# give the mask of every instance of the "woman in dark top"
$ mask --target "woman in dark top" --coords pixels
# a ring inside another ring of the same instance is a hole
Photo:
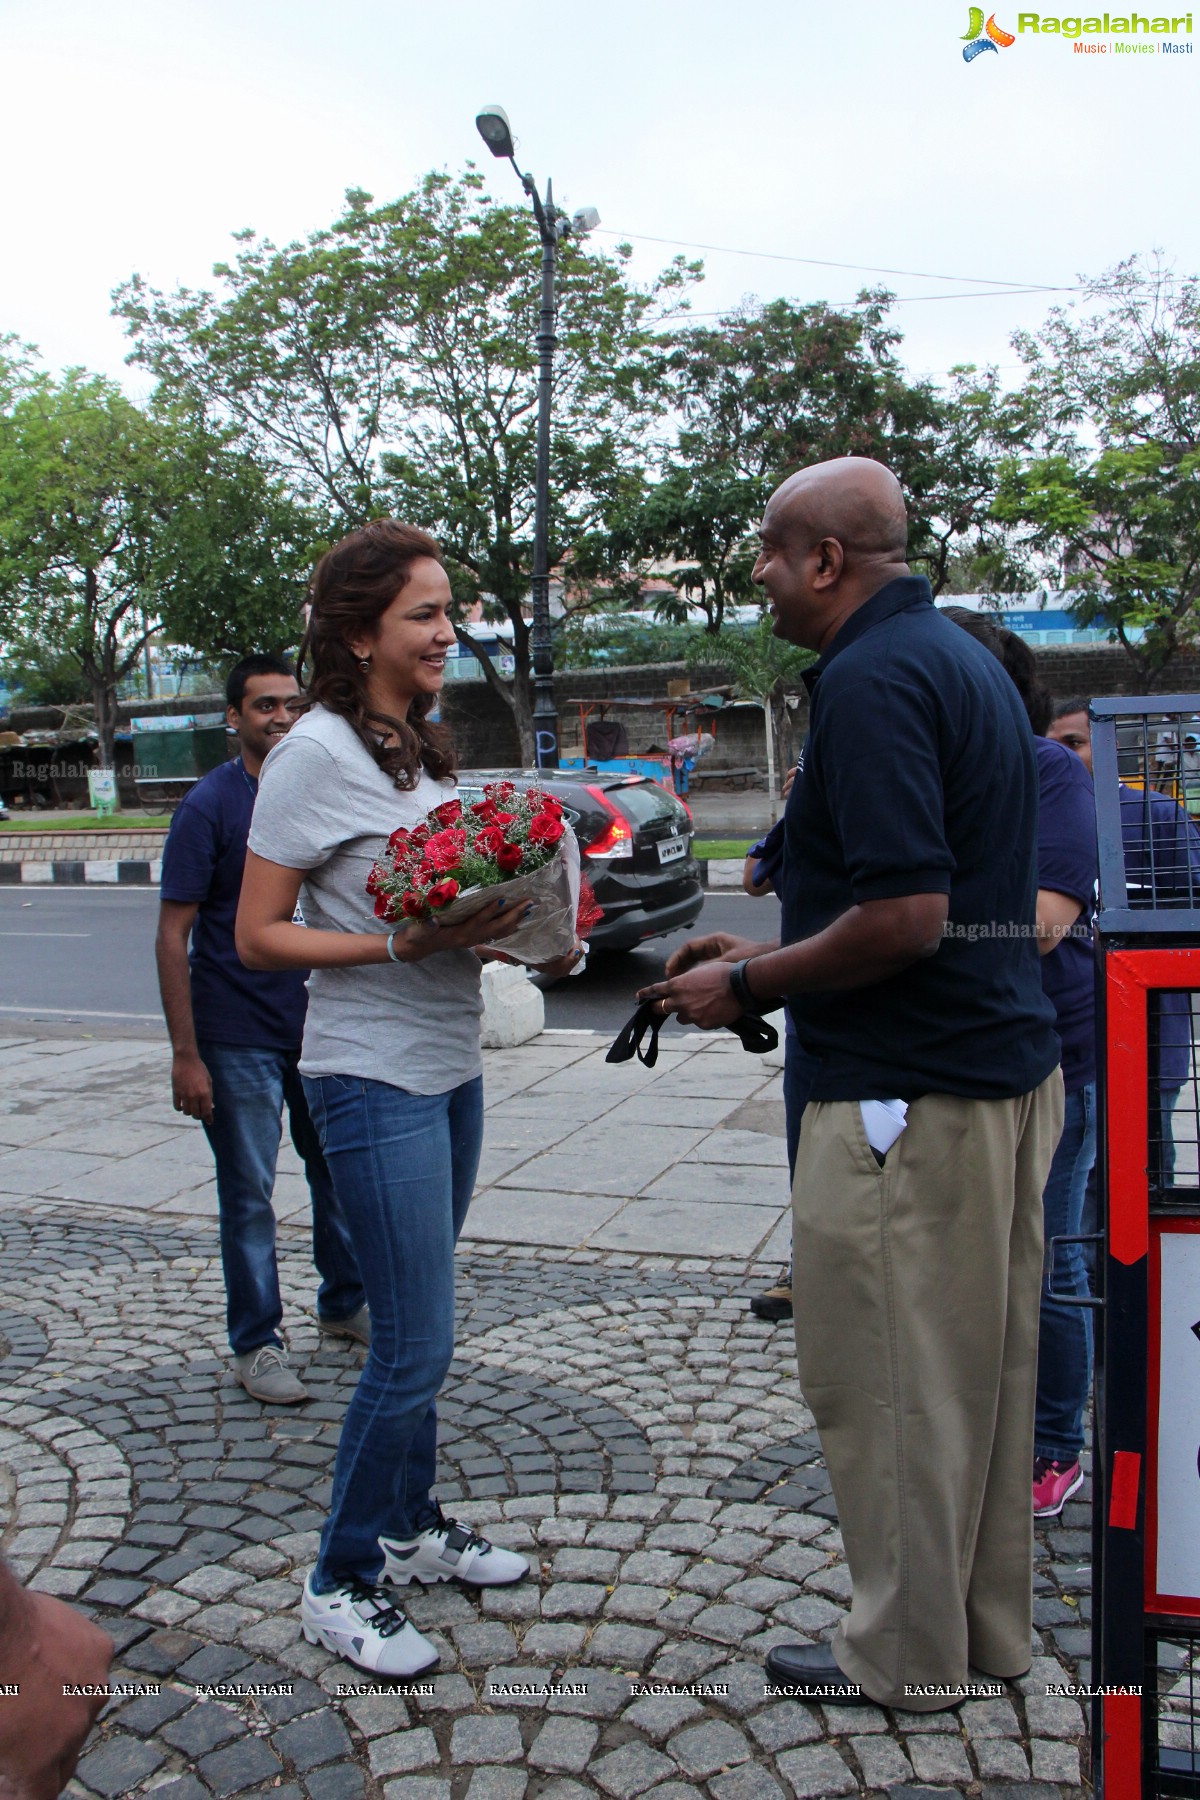
[[[1066,1099],[1063,1131],[1043,1193],[1047,1275],[1043,1283],[1040,1317],[1033,1493],[1034,1516],[1055,1516],[1082,1483],[1083,1418],[1091,1383],[1092,1323],[1089,1310],[1052,1297],[1050,1286],[1051,1239],[1080,1233],[1087,1181],[1096,1156],[1096,1101],[1094,961],[1089,924],[1097,876],[1097,844],[1091,775],[1076,754],[1043,736],[1051,723],[1052,701],[1038,681],[1033,653],[1016,635],[965,609],[949,607],[945,614],[980,641],[1001,661],[1017,687],[1035,733],[1039,782],[1038,925],[1043,990],[1055,1007]],[[1090,1292],[1081,1244],[1060,1244],[1053,1262],[1053,1293],[1083,1297]]]

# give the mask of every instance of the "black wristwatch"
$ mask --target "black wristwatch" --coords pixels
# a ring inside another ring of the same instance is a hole
[[[759,1017],[780,1007],[784,1002],[778,998],[761,999],[752,992],[747,979],[746,972],[749,959],[745,959],[730,966],[730,985],[732,994],[744,1014],[753,1017]]]

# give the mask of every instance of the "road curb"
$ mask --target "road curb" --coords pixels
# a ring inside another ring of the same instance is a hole
[[[120,860],[59,859],[50,861],[0,862],[0,886],[82,885],[157,886],[161,880],[161,860],[130,859]]]

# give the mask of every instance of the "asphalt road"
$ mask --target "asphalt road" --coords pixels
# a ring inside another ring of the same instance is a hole
[[[0,889],[0,1026],[37,1024],[41,1032],[84,1030],[100,1036],[142,1036],[163,1030],[152,952],[159,897],[154,889],[21,887]],[[670,948],[690,937],[719,929],[764,939],[778,932],[778,905],[772,896],[755,902],[736,892],[710,895],[695,926],[627,953],[593,957],[585,971],[545,993],[547,1025],[617,1032],[633,1009],[635,989],[657,978]]]

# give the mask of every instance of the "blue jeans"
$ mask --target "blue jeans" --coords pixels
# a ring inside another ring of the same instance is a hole
[[[278,1344],[282,1312],[275,1252],[275,1217],[272,1203],[283,1108],[286,1104],[293,1144],[302,1160],[312,1197],[313,1259],[321,1278],[317,1299],[319,1316],[332,1320],[348,1318],[365,1303],[355,1254],[309,1114],[297,1065],[300,1052],[204,1042],[198,1046],[213,1086],[213,1119],[204,1127],[215,1158],[229,1338],[234,1355],[246,1354],[266,1344]]]
[[[342,1426],[335,1466],[331,1504],[313,1580],[316,1591],[327,1591],[351,1575],[374,1582],[382,1571],[381,1535],[409,1538],[437,1517],[430,1493],[436,1473],[437,1399],[454,1351],[454,1248],[466,1216],[477,1173],[483,1134],[483,1083],[479,1077],[440,1095],[418,1095],[368,1078],[332,1076],[304,1078],[309,1105],[363,1271],[372,1320],[372,1346]]]
[[[1083,1418],[1090,1388],[1092,1355],[1092,1321],[1090,1311],[1049,1298],[1048,1275],[1043,1281],[1040,1315],[1034,1454],[1068,1462],[1076,1460],[1084,1443]],[[1052,1236],[1081,1232],[1086,1185],[1096,1154],[1096,1092],[1094,1083],[1066,1095],[1063,1132],[1052,1161],[1043,1196],[1047,1272]],[[1057,1291],[1086,1297],[1090,1292],[1085,1259],[1080,1244],[1060,1245],[1054,1259],[1054,1285]]]

